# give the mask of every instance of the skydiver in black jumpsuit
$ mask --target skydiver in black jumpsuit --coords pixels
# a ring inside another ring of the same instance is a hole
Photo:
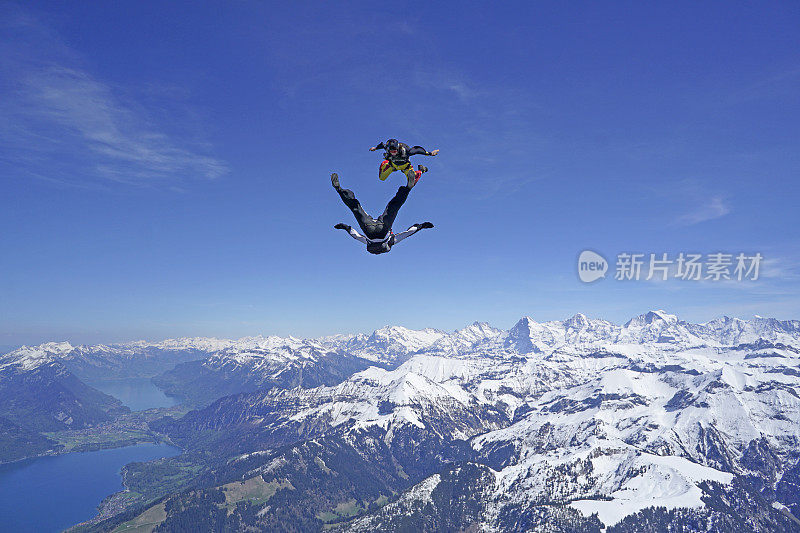
[[[407,185],[399,187],[395,196],[389,201],[383,214],[376,220],[366,213],[352,191],[340,187],[338,176],[335,172],[331,177],[331,181],[334,188],[339,194],[342,200],[351,210],[364,234],[364,236],[350,226],[342,223],[336,224],[334,228],[345,230],[353,238],[367,245],[367,251],[373,254],[380,254],[388,252],[395,244],[421,230],[435,227],[431,222],[425,222],[412,225],[406,230],[398,234],[392,233],[392,226],[400,208],[406,200],[411,189],[416,184],[417,178],[412,172],[407,177]]]

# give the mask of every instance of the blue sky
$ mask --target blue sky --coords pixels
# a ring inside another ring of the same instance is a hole
[[[261,333],[306,336],[371,330],[386,324],[454,329],[479,319],[506,328],[525,314],[539,320],[562,319],[579,312],[620,322],[649,309],[663,308],[691,321],[705,321],[720,315],[800,318],[800,245],[797,210],[800,163],[800,5],[794,2],[732,3],[482,3],[320,3],[37,2],[1,4],[0,22],[0,346],[65,339],[78,343],[194,335],[234,337]],[[437,225],[377,257],[331,225],[353,219],[329,185],[329,173],[336,170],[369,211],[378,215],[401,182],[397,173],[385,183],[376,179],[380,155],[366,149],[389,136],[442,152],[435,158],[416,158],[430,168],[399,214],[395,231],[427,219]],[[613,263],[619,253],[763,253],[761,279],[750,282],[622,282],[609,278],[585,285],[578,280],[575,261],[583,249],[597,250]]]

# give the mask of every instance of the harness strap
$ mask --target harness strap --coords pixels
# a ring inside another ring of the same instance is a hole
[[[389,231],[385,237],[381,239],[372,239],[368,237],[364,236],[370,243],[382,243],[386,242],[393,236],[393,232]]]
[[[384,154],[384,159],[388,161],[392,166],[396,170],[405,170],[411,163],[408,155],[408,150],[401,142],[401,145],[396,156],[392,156],[387,149]]]

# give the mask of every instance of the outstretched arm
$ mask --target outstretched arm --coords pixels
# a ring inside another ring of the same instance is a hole
[[[409,157],[415,155],[421,155],[434,156],[438,154],[439,150],[440,149],[436,149],[430,152],[420,146],[415,146],[411,148],[407,152]]]
[[[334,226],[335,229],[341,229],[347,231],[349,235],[360,242],[364,244],[369,244],[366,238],[350,226],[342,223],[339,223]]]
[[[376,146],[369,148],[369,151],[375,151],[379,149],[384,149],[385,147],[383,141]]]
[[[406,230],[400,233],[394,235],[394,244],[396,244],[402,240],[410,236],[423,229],[433,228],[435,226],[429,222],[423,222],[411,226]]]

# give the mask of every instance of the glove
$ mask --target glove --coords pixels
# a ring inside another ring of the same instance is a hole
[[[349,231],[351,227],[343,223],[339,223],[334,226],[335,230],[336,229],[344,230]]]
[[[421,229],[427,229],[434,228],[434,225],[430,222],[424,222],[420,224],[418,224],[418,228]]]

